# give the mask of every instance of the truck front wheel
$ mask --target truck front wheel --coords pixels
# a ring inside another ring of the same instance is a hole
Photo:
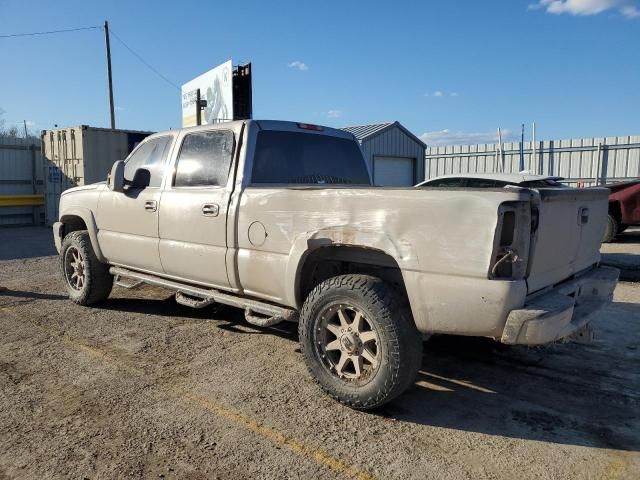
[[[394,291],[380,279],[366,275],[343,275],[328,279],[315,287],[306,299],[300,315],[299,333],[301,348],[308,369],[319,386],[337,400],[353,408],[365,410],[381,406],[399,395],[413,383],[421,363],[422,351],[422,339],[406,309],[398,300]]]
[[[70,298],[73,302],[82,305],[88,305],[99,302],[107,298],[112,290],[113,282],[113,277],[109,272],[109,266],[100,262],[97,258],[93,250],[88,232],[84,231],[74,231],[66,235],[62,243],[60,255],[60,265],[66,288]]]

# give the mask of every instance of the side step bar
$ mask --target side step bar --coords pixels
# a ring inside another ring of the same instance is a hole
[[[257,300],[245,298],[213,289],[194,286],[144,273],[134,271],[121,267],[111,267],[109,271],[114,276],[126,278],[176,291],[180,300],[185,299],[185,304],[197,308],[215,302],[245,309],[245,316],[248,322],[260,326],[270,326],[283,321],[297,321],[297,312],[292,309],[275,305]],[[202,299],[200,301],[188,299],[183,294]],[[266,317],[258,317],[253,314],[257,313]]]

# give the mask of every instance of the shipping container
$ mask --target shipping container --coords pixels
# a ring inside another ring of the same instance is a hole
[[[43,163],[40,151],[40,143],[36,137],[22,138],[6,135],[0,135],[0,227],[8,226],[39,225],[44,224],[44,208],[42,204],[43,186]]]
[[[104,129],[83,125],[76,127],[51,129],[42,131],[41,138],[41,149],[44,160],[45,208],[46,224],[50,226],[57,220],[60,195],[63,191],[76,186],[86,185],[106,180],[107,175],[115,161],[124,159],[145,137],[153,133],[141,131]]]

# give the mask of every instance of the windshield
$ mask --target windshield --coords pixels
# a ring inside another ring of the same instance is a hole
[[[519,186],[527,188],[567,188],[567,186],[561,183],[556,180],[548,179],[540,180],[527,181],[523,182],[518,185]]]
[[[370,185],[370,178],[360,148],[354,140],[324,135],[284,131],[266,130],[258,133],[252,176],[252,184],[334,184]]]

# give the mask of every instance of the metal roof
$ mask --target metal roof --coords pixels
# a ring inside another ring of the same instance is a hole
[[[395,122],[388,122],[384,123],[361,125],[357,125],[353,126],[343,127],[340,129],[351,133],[355,136],[358,141],[362,141],[364,139],[374,135],[383,130],[393,125]]]
[[[343,127],[340,129],[353,134],[359,142],[369,139],[376,136],[393,127],[397,127],[422,146],[426,148],[426,144],[397,121],[391,122],[372,124],[359,125]]]

